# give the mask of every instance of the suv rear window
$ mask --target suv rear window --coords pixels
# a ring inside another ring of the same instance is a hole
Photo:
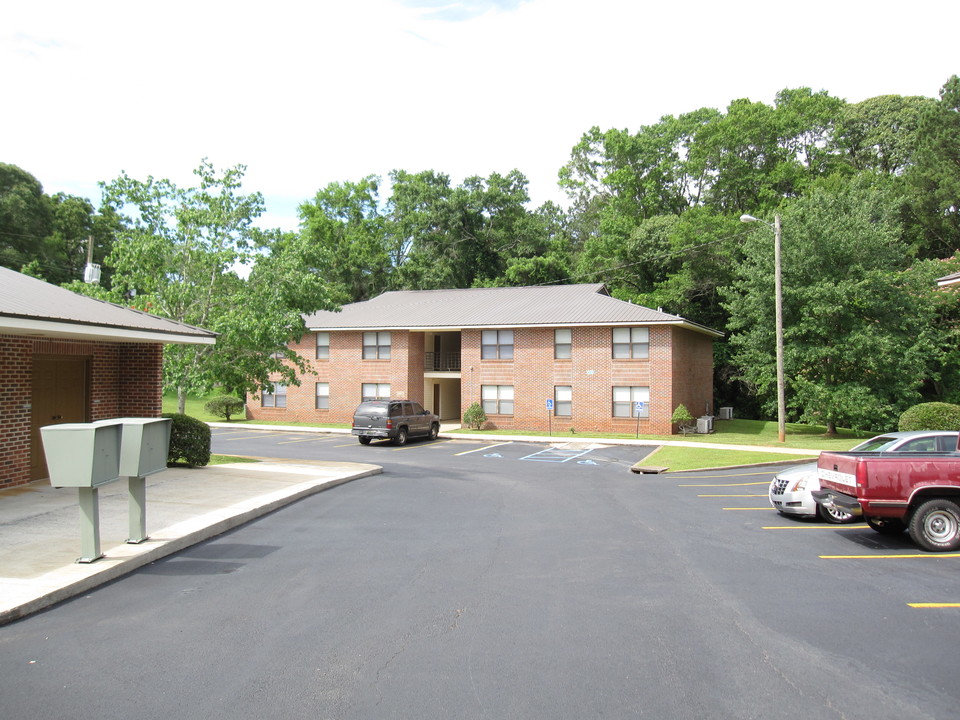
[[[360,404],[355,413],[356,415],[375,416],[387,415],[387,404],[380,402],[368,402]]]

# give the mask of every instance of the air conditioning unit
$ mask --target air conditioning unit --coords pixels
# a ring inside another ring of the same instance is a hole
[[[697,433],[701,434],[705,434],[713,432],[713,416],[703,416],[697,419]]]
[[[721,407],[719,410],[719,419],[724,420],[733,420],[733,407]]]

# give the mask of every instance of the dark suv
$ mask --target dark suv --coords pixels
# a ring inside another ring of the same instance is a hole
[[[422,407],[419,403],[408,400],[377,400],[363,402],[355,411],[352,427],[352,434],[358,436],[360,444],[367,445],[375,438],[392,439],[395,445],[404,445],[409,437],[424,436],[435,439],[439,432],[440,426],[439,417]]]

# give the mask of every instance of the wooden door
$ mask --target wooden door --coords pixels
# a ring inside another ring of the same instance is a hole
[[[86,422],[88,418],[88,364],[86,358],[68,357],[36,356],[33,360],[31,446],[31,479],[35,480],[48,477],[39,428],[47,425],[74,422]]]

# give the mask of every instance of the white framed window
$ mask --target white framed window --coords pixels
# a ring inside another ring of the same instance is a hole
[[[391,387],[389,383],[362,383],[362,401],[383,400],[389,400],[391,393]]]
[[[377,332],[363,332],[363,351],[362,355],[363,359],[374,359],[389,360],[391,357],[391,333],[388,331],[381,331]]]
[[[316,332],[316,359],[329,360],[329,332]]]
[[[322,410],[329,410],[329,383],[322,383],[318,382],[316,385],[315,409]]]
[[[481,388],[481,399],[484,412],[489,415],[513,415],[514,411],[514,387],[509,385],[483,385]]]
[[[643,359],[649,357],[649,328],[637,327],[635,328],[613,328],[613,348],[612,355],[613,359]]]
[[[555,386],[554,405],[554,416],[568,417],[572,416],[572,386]]]
[[[264,391],[262,394],[262,407],[286,408],[287,404],[287,388],[285,384],[278,383],[274,383],[272,387],[272,392]]]
[[[649,387],[641,386],[613,386],[613,417],[636,417],[645,418],[649,417]],[[636,403],[642,403],[641,407],[638,412]]]
[[[514,359],[514,330],[483,330],[481,340],[481,359]]]
[[[572,329],[555,329],[555,359],[570,359],[572,356]]]

